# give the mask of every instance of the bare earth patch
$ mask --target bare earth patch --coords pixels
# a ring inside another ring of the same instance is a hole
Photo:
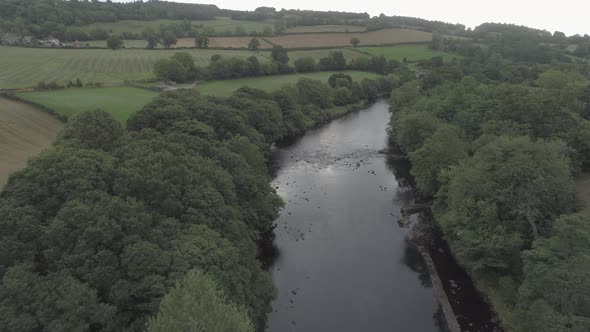
[[[36,155],[42,150],[50,145],[55,139],[58,133],[63,128],[63,123],[52,116],[33,107],[25,104],[13,101],[0,97],[0,188],[5,184],[10,174],[24,167],[29,158]]]
[[[285,35],[274,37],[266,37],[267,40],[275,44],[280,45],[286,48],[305,48],[334,47],[350,46],[350,41],[354,36],[360,40],[360,45],[375,45],[396,44],[411,43],[430,42],[432,39],[432,33],[414,30],[398,29],[388,29],[386,30],[381,30],[364,33],[343,33],[339,34],[327,33],[322,33]]]

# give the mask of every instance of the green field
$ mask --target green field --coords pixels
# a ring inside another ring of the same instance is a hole
[[[359,47],[357,50],[373,55],[378,56],[382,55],[388,58],[401,61],[405,58],[409,61],[418,60],[429,59],[436,56],[442,56],[445,61],[459,56],[443,52],[439,52],[431,49],[426,45],[398,45],[400,46],[382,47]]]
[[[0,45],[0,88],[16,88],[36,86],[39,81],[55,81],[61,84],[79,78],[84,82],[99,82],[109,85],[122,84],[124,80],[135,81],[153,78],[153,65],[157,60],[169,57],[180,50],[159,50],[125,49],[114,51],[106,49],[49,49],[6,47]],[[245,58],[259,54],[249,51],[214,50],[190,49],[185,51],[189,52],[194,58],[197,66],[207,66],[212,55],[217,54],[228,57],[236,57]],[[261,62],[266,58],[260,57]]]
[[[45,106],[69,117],[77,113],[99,109],[106,111],[113,114],[114,118],[124,124],[130,115],[138,111],[158,94],[147,90],[128,87],[118,87],[116,88],[75,88],[51,91],[29,92],[18,93],[17,96],[23,99]]]
[[[291,84],[295,84],[300,78],[305,77],[317,80],[321,80],[327,82],[328,78],[335,72],[318,72],[314,73],[295,74],[250,78],[217,81],[202,83],[197,85],[196,90],[203,94],[213,95],[214,96],[225,97],[229,96],[238,89],[244,86],[270,91],[276,90],[285,85]],[[346,71],[342,72],[350,75],[356,82],[365,78],[374,78],[379,75],[373,73],[353,71]]]
[[[123,32],[127,32],[140,34],[147,26],[157,30],[163,25],[182,23],[182,20],[173,20],[161,19],[159,20],[146,21],[134,20],[125,20],[114,22],[102,23],[98,23],[82,26],[81,29],[87,33],[97,28],[103,29],[111,33],[120,34]],[[214,34],[234,34],[236,27],[243,27],[247,34],[255,32],[262,33],[265,28],[273,28],[273,24],[268,22],[243,21],[235,20],[225,17],[219,17],[215,20],[203,21],[192,21],[191,24],[195,27],[201,26],[205,29],[209,28],[213,29]]]
[[[334,51],[338,51],[342,52],[347,61],[366,55],[351,48],[336,48],[332,49],[328,49],[306,50],[301,50],[287,51],[290,59],[290,63],[293,64],[293,61],[299,58],[307,57],[311,57],[317,60],[323,57],[328,57],[329,53]]]

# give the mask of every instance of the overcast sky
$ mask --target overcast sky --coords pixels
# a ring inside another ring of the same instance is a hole
[[[252,1],[236,0],[174,0],[178,2],[212,3],[222,8],[244,10],[252,10],[260,6],[268,6],[276,8],[326,10],[361,12],[368,12],[372,17],[380,14],[409,16],[441,21],[464,24],[468,27],[474,27],[484,22],[490,22],[513,23],[553,31],[558,30],[570,35],[578,33],[583,34],[590,34],[590,0],[440,0],[363,0],[359,1],[341,0],[256,0]],[[126,0],[114,0],[121,2]]]

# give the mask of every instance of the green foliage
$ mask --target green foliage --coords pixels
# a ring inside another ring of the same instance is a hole
[[[147,44],[147,48],[149,49],[153,49],[157,47],[161,42],[161,39],[157,32],[152,28],[151,27],[147,27],[142,31],[142,35],[145,40],[146,38]]]
[[[286,65],[289,61],[289,57],[286,50],[281,46],[274,46],[271,51],[271,58],[276,62],[281,63]]]
[[[57,143],[62,145],[71,144],[83,149],[99,149],[107,151],[112,151],[119,144],[121,139],[124,135],[124,130],[121,126],[109,113],[102,111],[93,111],[80,113],[70,119],[60,134]]]
[[[360,39],[356,37],[352,37],[354,38],[351,38],[350,43],[352,46],[356,48],[360,43]]]
[[[304,58],[299,58],[295,60],[293,64],[294,64],[295,70],[299,73],[310,72],[317,71],[317,65],[315,59],[311,57],[302,57]]]
[[[257,51],[260,46],[260,41],[256,38],[252,38],[249,43],[247,48],[253,51]]]
[[[458,163],[467,157],[469,145],[461,138],[458,128],[447,125],[440,125],[430,137],[426,139],[420,148],[409,154],[409,158],[412,164],[411,174],[416,178],[416,184],[417,188],[423,195],[430,196],[434,195],[438,190],[440,186],[439,177],[442,171]]]
[[[590,290],[587,285],[590,275],[590,222],[585,218],[578,215],[560,217],[554,224],[551,237],[536,241],[531,249],[523,252],[524,269],[524,279],[519,291],[518,311],[522,314],[518,327],[519,331],[582,331],[590,329]]]
[[[205,35],[199,34],[195,39],[195,46],[197,46],[197,48],[208,48],[209,42],[209,38]]]
[[[444,184],[439,194],[442,198],[439,205],[442,225],[456,254],[470,271],[493,269],[508,271],[519,266],[518,253],[535,239],[548,234],[552,223],[560,214],[571,212],[575,207],[575,193],[567,158],[563,154],[564,144],[560,142],[531,141],[527,136],[514,138],[500,137],[481,147],[473,156],[444,174],[448,182]]]
[[[313,80],[306,78],[301,78],[296,85],[298,99],[301,104],[311,104],[316,105],[322,109],[326,109],[333,106],[333,99],[332,92],[329,86],[322,82]]]
[[[254,327],[248,318],[243,309],[225,301],[223,293],[219,291],[214,281],[209,277],[200,272],[192,270],[162,299],[158,315],[148,321],[147,332],[182,331],[240,332],[255,332]]]
[[[428,138],[430,138],[440,125],[440,120],[426,112],[416,112],[407,114],[397,117],[393,123],[394,128],[393,132],[395,136],[395,142],[406,152],[412,152],[421,147]]]
[[[119,49],[123,47],[123,41],[121,37],[117,35],[112,35],[107,39],[106,44],[107,42],[107,47],[112,49],[114,50]]]
[[[188,73],[186,69],[181,62],[175,59],[162,59],[157,61],[154,65],[154,73],[159,79],[172,81],[177,82],[185,82],[187,78]]]

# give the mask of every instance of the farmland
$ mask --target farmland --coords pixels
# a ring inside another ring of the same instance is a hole
[[[0,98],[0,188],[5,184],[8,178],[9,174],[25,166],[27,159],[37,154],[43,149],[47,147],[52,143],[63,126],[63,123],[50,115],[25,104],[12,101],[4,98]]]
[[[294,84],[301,78],[306,77],[312,79],[326,81],[334,72],[316,72],[318,73],[295,74],[271,76],[263,77],[238,79],[209,82],[201,84],[196,87],[196,90],[203,94],[205,94],[222,97],[226,97],[230,95],[235,91],[243,86],[247,86],[268,91],[274,91],[285,85]],[[343,73],[350,75],[355,81],[359,81],[365,78],[374,78],[379,75],[371,73],[354,71],[344,71]]]
[[[367,29],[363,26],[341,25],[322,25],[318,26],[299,26],[288,28],[284,32],[289,34],[293,33],[311,33],[334,32],[363,32]]]
[[[253,37],[209,37],[209,48],[247,48],[249,43]],[[194,38],[181,38],[176,45],[178,47],[194,47]],[[259,48],[264,49],[269,49],[273,46],[267,42],[261,37],[256,37],[260,43]]]
[[[449,60],[456,56],[448,53],[440,52],[431,49],[426,45],[398,45],[400,46],[382,47],[360,47],[356,50],[375,56],[384,56],[391,59],[402,61],[404,58],[410,61],[417,60],[429,59],[436,56],[443,56],[443,60]]]
[[[17,94],[20,98],[42,105],[68,117],[80,112],[89,111],[100,109],[111,113],[119,122],[124,123],[129,116],[140,109],[157,95],[157,93],[146,90],[128,87],[119,87],[115,88],[75,88],[51,91],[25,92]]]
[[[39,81],[55,81],[62,84],[67,81],[79,78],[84,82],[99,82],[107,84],[122,84],[124,80],[134,81],[152,78],[153,65],[157,60],[170,57],[179,50],[150,50],[134,49],[113,51],[106,49],[40,49],[5,47],[0,46],[0,88],[34,87]],[[210,57],[216,53],[224,56],[246,58],[252,56],[260,56],[256,53],[249,51],[216,50],[186,49],[194,58],[197,66],[205,66],[209,64]]]
[[[225,17],[219,17],[215,20],[203,21],[191,21],[192,27],[201,27],[208,30],[212,34],[216,34],[229,35],[233,34],[238,27],[243,28],[246,33],[263,33],[265,29],[272,29],[273,24],[265,22],[245,21],[235,20]],[[110,33],[120,34],[126,32],[140,34],[145,28],[150,27],[157,30],[162,26],[181,23],[184,21],[178,20],[174,20],[160,19],[151,21],[125,20],[114,22],[102,23],[98,23],[82,26],[81,29],[87,33],[97,28],[106,30]]]
[[[432,33],[414,30],[396,29],[388,29],[362,33],[341,33],[337,34],[331,33],[299,34],[286,35],[264,38],[274,44],[280,45],[286,48],[310,48],[333,47],[338,47],[349,46],[351,38],[359,38],[361,45],[382,45],[412,43],[423,43],[432,41]]]

